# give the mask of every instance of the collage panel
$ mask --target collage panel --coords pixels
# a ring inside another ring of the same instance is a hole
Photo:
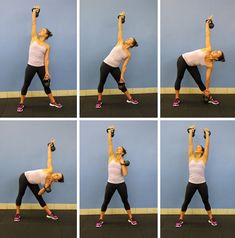
[[[232,52],[234,45],[233,36],[235,32],[235,25],[227,23],[233,21],[235,2],[231,0],[224,2],[218,0],[210,1],[176,0],[178,1],[165,0],[161,2],[161,102],[161,117],[172,117],[177,118],[190,117],[207,117],[211,118],[224,117],[234,117],[235,113],[231,108],[234,101],[235,85],[233,79],[232,81],[234,68]]]
[[[81,121],[80,124],[80,238],[97,237],[136,237],[140,238],[144,237],[153,238],[157,237],[157,125],[156,121],[112,121],[108,120],[104,121]]]
[[[34,1],[30,0],[19,1],[15,0],[3,0],[1,3],[1,17],[0,26],[2,30],[2,35],[0,42],[2,49],[0,60],[1,64],[0,101],[0,117],[73,117],[77,117],[76,93],[77,94],[77,29],[77,17],[76,13],[77,1],[73,0],[68,1],[62,0],[57,1],[53,0],[49,1],[43,0]]]
[[[93,117],[97,118],[104,117],[138,117],[140,118],[157,116],[157,99],[156,95],[157,91],[157,1],[153,0],[144,1],[140,0],[126,0],[114,1],[104,0],[100,1],[94,0],[81,0],[80,3],[80,117]]]
[[[161,130],[165,132],[161,134],[161,238],[176,237],[196,237],[200,236],[205,237],[232,237],[234,234],[234,209],[235,193],[233,192],[234,182],[234,169],[235,165],[234,160],[233,141],[235,126],[235,121],[218,121],[214,120],[200,121],[196,120],[182,121],[161,121]]]
[[[0,121],[0,128],[2,136],[0,137],[1,153],[1,178],[0,182],[1,186],[0,201],[1,212],[0,231],[1,237],[5,237],[12,238],[16,236],[19,237],[33,237],[48,237],[52,235],[59,237],[76,237],[77,231],[77,168],[77,144],[76,121],[21,121]]]

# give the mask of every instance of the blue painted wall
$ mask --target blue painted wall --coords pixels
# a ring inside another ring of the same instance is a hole
[[[43,27],[47,27],[53,34],[53,37],[49,38],[48,42],[51,46],[51,52],[49,69],[53,81],[51,87],[52,89],[57,90],[76,89],[76,0],[49,0],[51,1],[43,0],[34,1],[30,0],[19,1],[17,0],[6,1],[8,0],[2,0],[0,11],[1,19],[0,23],[1,33],[0,43],[1,47],[0,66],[1,70],[0,71],[0,91],[20,91],[24,80],[24,73],[28,59],[28,51],[31,38],[31,9],[37,2],[41,7],[41,11],[39,16],[37,19],[37,32]],[[41,83],[38,77],[33,80],[29,90],[43,90]]]
[[[234,16],[235,2],[231,0],[222,1],[218,0],[200,0],[196,1],[192,0],[179,0],[175,1],[169,0],[161,1],[161,87],[174,87],[177,72],[176,67],[177,58],[183,53],[205,47],[205,20],[208,16],[213,15],[215,26],[211,33],[213,50],[220,49],[224,51],[226,60],[226,63],[215,62],[211,83],[211,87],[224,87],[226,88],[235,87],[234,74],[235,61],[234,60],[235,47],[234,42],[235,33]],[[197,87],[194,81],[187,71],[182,83],[182,87]],[[205,67],[200,67],[199,66],[203,81],[205,80]]]
[[[116,1],[104,0],[81,0],[80,7],[80,71],[80,89],[96,89],[99,82],[99,69],[102,62],[116,44],[117,40],[117,16],[120,11],[124,10],[126,13],[126,22],[123,26],[124,37],[125,39],[131,36],[135,37],[139,43],[139,47],[131,49],[132,53],[132,58],[128,65],[127,71],[125,75],[127,86],[133,88],[156,87],[157,83],[157,0],[151,0],[144,1],[140,0],[131,0],[127,1],[123,0]],[[104,88],[117,88],[116,82],[110,75]]]
[[[128,194],[131,207],[140,208],[150,208],[157,207],[157,131],[157,123],[148,121],[127,121],[123,122],[117,121],[82,121],[80,124],[80,203],[82,209],[89,208],[100,208],[102,204],[104,196],[105,188],[107,181],[107,137],[106,128],[111,125],[116,125],[116,133],[113,142],[114,149],[121,145],[127,150],[126,159],[130,160],[129,173],[125,180],[128,188]],[[122,208],[123,205],[117,192],[116,192],[109,206],[113,208]]]
[[[49,203],[76,204],[76,157],[76,148],[77,144],[76,139],[76,122],[68,121],[4,121],[0,121],[0,130],[2,135],[0,138],[1,158],[0,156],[1,169],[1,175],[0,186],[1,190],[0,195],[0,203],[15,203],[18,190],[18,181],[19,177],[22,172],[35,169],[46,168],[47,164],[47,143],[52,138],[56,138],[56,150],[53,154],[53,164],[55,172],[60,171],[64,174],[65,179],[65,183],[54,183],[52,187],[52,193],[44,195],[45,201]],[[23,199],[23,203],[38,203],[31,191],[28,188]]]
[[[210,128],[212,133],[211,138],[209,154],[209,158],[207,164],[205,173],[209,191],[209,198],[212,208],[234,208],[235,204],[235,186],[234,177],[235,159],[234,140],[235,122],[229,121],[180,121],[176,122],[170,121],[161,123],[161,208],[180,208],[183,202],[186,187],[188,180],[188,135],[185,129],[194,124],[197,126],[196,133],[194,140],[194,146],[200,144],[204,145],[203,130],[206,127]],[[189,207],[194,208],[205,208],[197,191]]]

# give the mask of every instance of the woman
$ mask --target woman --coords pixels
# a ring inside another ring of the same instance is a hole
[[[97,229],[98,228],[102,227],[102,226],[104,222],[104,216],[107,209],[107,207],[112,197],[116,190],[118,190],[119,195],[120,195],[126,211],[128,215],[128,222],[132,225],[137,225],[137,221],[133,218],[128,200],[127,188],[125,183],[124,178],[128,173],[128,169],[123,158],[123,157],[126,153],[126,150],[121,146],[116,149],[116,153],[114,154],[112,142],[112,134],[113,128],[109,128],[108,131],[108,181],[106,187],[104,199],[104,201],[101,208],[101,211],[99,219],[96,224]]]
[[[213,217],[211,210],[211,207],[209,203],[208,196],[208,189],[205,178],[204,172],[205,168],[208,158],[209,151],[210,133],[209,129],[207,128],[204,129],[205,144],[205,148],[199,144],[194,152],[193,145],[193,137],[195,133],[195,126],[192,126],[188,129],[189,137],[188,155],[189,161],[189,179],[185,195],[185,199],[181,209],[180,216],[176,224],[177,229],[183,225],[184,216],[188,206],[194,194],[198,190],[203,202],[209,218],[208,222],[213,226],[217,226],[217,221]]]
[[[219,105],[219,101],[214,99],[210,94],[210,90],[209,89],[211,76],[213,68],[214,61],[220,61],[224,62],[225,60],[223,52],[221,50],[213,51],[212,50],[209,23],[213,20],[211,15],[206,21],[205,25],[206,37],[206,47],[201,49],[196,50],[191,52],[185,53],[178,58],[177,65],[177,78],[175,84],[175,99],[172,105],[174,107],[178,107],[181,102],[179,95],[182,80],[186,69],[188,70],[191,75],[194,79],[200,89],[203,93],[205,103],[206,102],[215,105]],[[201,76],[198,69],[198,65],[206,66],[206,77],[205,86],[201,79]]]
[[[46,28],[42,28],[37,36],[36,27],[36,14],[38,14],[40,10],[40,6],[35,6],[32,11],[32,26],[31,41],[29,49],[29,53],[28,64],[25,71],[25,75],[24,84],[21,90],[21,96],[20,101],[17,107],[17,112],[23,112],[25,99],[27,92],[32,80],[36,73],[37,73],[42,83],[44,90],[48,97],[50,101],[49,105],[58,108],[62,108],[61,104],[56,102],[51,92],[50,85],[49,63],[50,47],[45,41],[53,34]]]
[[[47,168],[43,169],[28,171],[25,172],[20,175],[19,180],[19,190],[18,195],[16,201],[16,213],[14,219],[15,222],[20,222],[21,218],[20,212],[20,208],[23,196],[27,187],[29,187],[32,192],[38,201],[41,207],[45,210],[47,219],[48,218],[50,218],[54,220],[58,220],[58,217],[52,213],[52,212],[48,207],[42,197],[42,195],[46,192],[50,192],[51,190],[51,186],[53,182],[64,182],[64,177],[62,173],[53,173],[52,156],[52,149],[54,146],[54,141],[51,141],[48,145],[48,155]],[[40,190],[39,184],[41,183],[43,187]]]
[[[96,104],[96,108],[99,109],[102,107],[102,94],[104,86],[105,83],[109,73],[113,76],[118,85],[118,88],[124,93],[127,98],[126,103],[138,104],[139,102],[131,96],[126,87],[125,84],[124,74],[125,74],[127,67],[128,64],[131,58],[131,55],[130,48],[137,47],[138,45],[137,41],[132,37],[128,38],[125,42],[123,39],[122,26],[122,21],[123,21],[125,17],[125,13],[121,12],[118,17],[118,38],[116,46],[114,47],[110,53],[104,60],[101,65],[100,70],[100,81],[98,87],[98,100]],[[122,62],[122,68],[120,71],[119,66]]]

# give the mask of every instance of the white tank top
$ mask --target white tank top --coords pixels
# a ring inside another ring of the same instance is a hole
[[[122,62],[124,60],[127,58],[127,55],[125,51],[123,50],[122,45],[118,45],[113,48],[109,54],[104,60],[105,63],[113,67],[118,67]]]
[[[44,173],[43,169],[41,169],[37,170],[27,171],[24,173],[27,179],[30,184],[40,184],[40,182],[43,186],[45,184],[45,180],[47,176],[45,172]]]
[[[30,45],[29,50],[29,54],[28,63],[29,65],[38,67],[46,65],[45,64],[45,56],[46,50],[47,50],[45,46],[40,45],[37,41],[33,41]]]
[[[182,54],[182,56],[187,64],[187,65],[192,66],[196,66],[200,65],[204,66],[206,65],[205,60],[206,53],[203,50],[200,49],[190,52]]]
[[[108,164],[108,182],[113,184],[117,184],[125,182],[124,181],[124,177],[121,172],[121,164],[116,162],[113,160],[111,160]]]
[[[204,161],[200,159],[201,160],[190,160],[189,165],[189,182],[195,184],[199,184],[204,183],[206,182],[204,173],[205,169],[205,165]]]

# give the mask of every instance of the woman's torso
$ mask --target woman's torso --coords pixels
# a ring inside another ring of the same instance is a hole
[[[37,169],[39,170],[35,170],[27,171],[24,173],[27,179],[30,184],[43,184],[44,186],[47,175],[46,171],[42,169]]]
[[[117,184],[125,182],[124,181],[124,176],[122,175],[121,164],[113,159],[109,161],[108,166],[108,182],[113,184]]]
[[[187,64],[187,65],[192,66],[197,66],[199,65],[206,66],[205,57],[206,59],[206,51],[202,49],[198,49],[198,50],[193,51],[182,54],[182,56]]]
[[[39,44],[37,40],[30,42],[29,53],[28,64],[32,66],[40,67],[45,65],[45,56],[47,48],[45,44]]]
[[[128,57],[128,53],[123,49],[122,44],[118,44],[120,45],[117,45],[113,48],[109,54],[104,60],[104,62],[110,66],[115,67],[119,67],[119,66],[123,61],[124,60]]]
[[[205,162],[201,159],[191,159],[189,162],[189,182],[195,184],[199,184],[204,183],[206,182],[205,177]]]

